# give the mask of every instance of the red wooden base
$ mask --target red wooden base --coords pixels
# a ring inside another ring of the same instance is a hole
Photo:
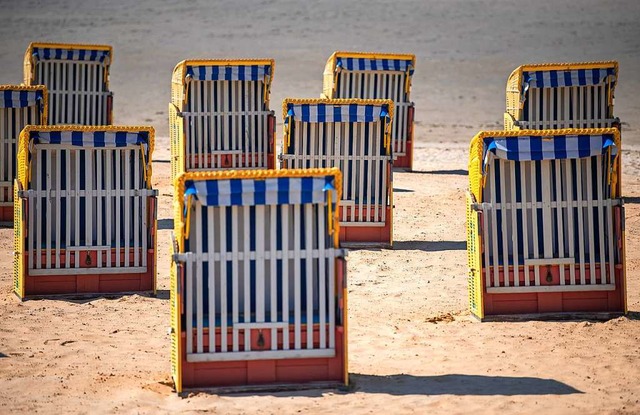
[[[213,170],[228,169],[247,169],[256,168],[250,166],[259,166],[262,162],[262,155],[254,155],[253,157],[248,154],[223,154],[215,155],[207,154],[204,162],[201,167],[199,158],[193,163],[194,169],[200,169],[200,168]],[[274,169],[275,167],[274,153],[267,153],[267,169]],[[236,166],[233,165],[234,161],[236,162]]]
[[[487,293],[484,287],[483,292],[484,316],[497,315],[557,313],[570,312],[577,313],[581,312],[588,313],[607,313],[624,312],[625,304],[625,283],[621,266],[616,266],[615,271],[615,277],[616,285],[615,290],[609,291],[538,292],[534,293]],[[540,271],[541,285],[558,285],[559,279],[558,273],[552,267],[550,281],[546,282],[545,273]],[[599,284],[600,277],[599,266],[593,274]],[[565,266],[565,283],[569,281],[568,270]],[[579,278],[579,272],[576,272],[576,278]],[[590,273],[587,273],[587,281]],[[522,287],[525,282],[521,282]]]
[[[271,385],[290,383],[329,382],[344,383],[345,366],[346,362],[344,350],[344,336],[342,327],[336,327],[336,356],[329,358],[277,359],[242,361],[212,362],[199,362],[195,363],[187,362],[185,353],[181,356],[182,364],[182,378],[183,388],[203,388],[237,386]],[[262,330],[264,348],[270,348],[270,330]],[[253,329],[252,334],[252,350],[259,350],[258,341],[258,333]],[[182,338],[182,351],[186,349],[186,342],[184,332]],[[317,341],[318,335],[317,327],[314,327],[314,340]],[[291,329],[289,338],[293,338],[293,329]],[[219,329],[217,329],[217,336],[219,340]],[[208,350],[208,343],[204,349]],[[281,342],[281,334],[278,340]]]
[[[412,140],[407,140],[406,155],[396,157],[393,162],[393,167],[396,168],[403,169],[409,171],[413,171],[413,145]]]
[[[14,212],[13,205],[9,205],[11,206],[0,206],[0,222],[13,222],[14,218],[13,214]]]
[[[386,208],[386,220],[384,226],[346,226],[342,225],[340,228],[340,234],[339,238],[341,243],[350,243],[366,245],[366,244],[390,246],[392,243],[392,208],[387,206]],[[359,207],[348,207],[346,215],[343,215],[343,211],[340,207],[340,221],[350,220],[351,216],[351,208],[355,213],[355,217],[359,218]],[[380,214],[378,220],[382,220]],[[366,209],[363,216],[366,215]]]
[[[68,275],[28,275],[27,256],[24,257],[26,274],[24,279],[25,297],[31,296],[69,294],[93,294],[127,292],[145,292],[154,290],[154,250],[147,250],[147,271],[143,273],[129,273],[109,274],[101,273],[101,269],[94,267],[95,273],[87,274],[73,274],[73,270],[69,270]],[[90,257],[95,261],[95,252],[91,252]],[[64,255],[61,253],[61,264],[64,264]],[[81,269],[91,268],[82,263]]]

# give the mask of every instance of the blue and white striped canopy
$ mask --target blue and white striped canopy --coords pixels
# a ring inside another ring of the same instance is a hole
[[[541,136],[497,137],[484,137],[484,165],[487,165],[491,156],[502,159],[517,161],[531,161],[565,159],[576,159],[602,155],[610,150],[613,158],[617,153],[617,147],[611,134],[603,135],[555,135],[551,139]]]
[[[263,180],[255,179],[240,179],[208,180],[187,181],[185,185],[185,200],[191,195],[203,205],[208,206],[242,206],[265,205],[324,203],[327,199],[327,191],[335,191],[333,184],[334,179],[333,175],[323,177],[288,177],[268,178]]]
[[[412,60],[394,59],[379,59],[361,58],[337,57],[336,62],[336,70],[363,71],[396,71],[405,72],[409,69],[410,74],[413,74],[413,69]]]
[[[526,91],[529,87],[534,88],[564,87],[567,86],[585,86],[598,85],[605,82],[608,77],[612,77],[615,82],[615,71],[613,67],[612,68],[584,69],[564,71],[559,70],[523,72],[523,91]]]
[[[374,105],[368,104],[364,105],[356,104],[325,104],[321,103],[315,104],[297,104],[289,103],[287,106],[288,109],[287,116],[305,122],[373,122],[388,117],[388,105]],[[287,118],[284,123],[288,123]]]
[[[110,57],[110,52],[106,50],[76,49],[49,48],[41,47],[34,47],[32,54],[36,60],[54,60],[89,61],[103,62]]]
[[[22,108],[36,105],[38,103],[43,99],[43,90],[35,90],[31,91],[27,90],[18,90],[6,90],[0,91],[0,108]]]
[[[265,76],[270,75],[271,69],[271,65],[235,65],[231,66],[187,66],[186,78],[194,80],[205,81],[215,81],[219,80],[232,81],[252,81],[263,80]]]
[[[30,138],[37,144],[64,144],[83,147],[112,148],[119,147],[124,147],[132,145],[147,145],[149,140],[149,135],[147,131],[134,132],[120,131],[52,131],[48,132],[34,131],[30,131]]]

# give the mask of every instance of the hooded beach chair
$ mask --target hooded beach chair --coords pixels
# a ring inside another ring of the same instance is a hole
[[[269,106],[270,89],[274,71],[274,60],[186,60],[179,63],[173,71],[171,102],[169,106],[172,159],[172,179],[182,172],[236,168],[241,169],[254,168],[259,169],[274,168],[274,147],[275,117]]]
[[[393,119],[391,149],[394,160],[393,165],[411,170],[413,165],[413,140],[414,104],[410,101],[411,81],[415,66],[415,55],[407,54],[365,53],[357,52],[334,52],[328,60],[324,71],[323,98],[330,98],[389,99],[394,101],[395,114]]]
[[[339,248],[337,210],[341,191],[341,173],[336,169],[313,169],[309,170],[231,170],[216,172],[188,172],[179,176],[174,183],[175,234],[171,284],[172,339],[172,376],[178,393],[187,388],[263,386],[290,384],[347,384],[347,333],[346,252]]]
[[[338,167],[342,171],[343,189],[339,212],[340,218],[340,239],[345,245],[391,247],[393,234],[392,219],[393,193],[390,145],[391,139],[391,130],[394,108],[392,100],[324,99],[286,99],[283,104],[283,116],[285,121],[283,153],[280,157],[282,162],[282,168],[287,169]]]
[[[518,314],[528,316],[532,314],[595,313],[607,316],[626,313],[624,230],[624,211],[620,197],[620,138],[617,128],[600,129],[530,130],[480,132],[471,142],[469,167],[470,191],[467,210],[470,309],[473,315],[483,320],[497,315]]]
[[[54,43],[31,43],[25,53],[24,66],[24,84],[29,85],[46,85],[49,95],[49,108],[48,119],[50,125],[70,124],[77,125],[112,125],[112,101],[113,95],[109,88],[109,69],[113,59],[112,47],[103,45],[62,44]]]
[[[154,142],[154,130],[150,127],[27,126],[20,135],[15,201],[15,249],[14,290],[20,298],[55,294],[106,293],[145,291],[155,291],[156,261],[156,191],[151,188],[151,158]]]
[[[522,65],[512,72],[507,82],[506,95],[507,110],[504,117],[505,130],[526,129],[603,128],[615,126],[619,127],[619,122],[613,115],[614,94],[618,73],[618,63],[614,61],[605,62]]]
[[[45,86],[34,86],[0,85],[0,222],[13,222],[13,182],[16,176],[16,167],[17,147],[19,135],[23,128],[29,124],[46,124],[47,104],[47,92]]]

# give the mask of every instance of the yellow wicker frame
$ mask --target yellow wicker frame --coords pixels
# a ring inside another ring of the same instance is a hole
[[[358,52],[336,51],[327,60],[323,74],[323,87],[322,98],[334,98],[336,85],[337,82],[335,68],[337,58],[356,58],[379,59],[389,59],[410,60],[413,67],[415,69],[416,59],[414,54],[379,53],[373,52]],[[408,97],[410,92],[411,82],[409,82],[406,92]]]
[[[521,89],[523,73],[539,70],[557,70],[564,71],[585,69],[608,68],[613,68],[617,78],[618,74],[618,61],[595,61],[593,62],[563,63],[549,63],[529,64],[521,65],[512,72],[508,78],[506,86],[506,110],[504,116],[504,126],[506,130],[516,130],[520,128],[514,123],[522,118]],[[608,108],[609,116],[613,116],[613,101],[611,100]],[[610,92],[613,97],[613,85]]]
[[[35,77],[35,67],[32,54],[34,48],[56,48],[74,50],[95,50],[108,51],[110,56],[109,63],[110,65],[113,61],[113,49],[111,45],[93,44],[71,44],[59,43],[37,42],[31,42],[29,45],[25,53],[24,60],[24,83],[27,85],[31,85]],[[108,90],[109,88],[109,81],[108,70],[105,79],[105,84]]]

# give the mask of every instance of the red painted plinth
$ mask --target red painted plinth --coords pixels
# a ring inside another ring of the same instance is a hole
[[[209,362],[187,362],[185,352],[182,357],[182,379],[184,388],[202,388],[217,387],[289,384],[293,383],[328,382],[344,383],[345,362],[344,349],[344,332],[343,327],[336,327],[336,353],[334,357],[328,358],[276,359],[241,361]],[[270,336],[271,330],[262,330],[262,343],[264,349],[269,350],[272,340]],[[252,330],[252,350],[259,350],[257,330]],[[318,326],[313,326],[313,332],[314,343],[319,341]],[[183,352],[187,346],[184,332],[181,339]],[[205,350],[209,349],[208,336],[205,334]],[[282,335],[280,329],[277,341],[282,345]],[[306,327],[303,327],[303,337],[306,341]],[[289,332],[290,339],[294,336],[293,327]],[[216,332],[216,338],[220,339],[220,328]],[[218,349],[220,340],[216,340]],[[242,342],[239,350],[243,350]],[[231,338],[230,330],[227,335]],[[302,348],[307,347],[303,342]],[[196,341],[194,335],[194,346]]]
[[[76,294],[93,294],[127,292],[146,292],[154,290],[154,266],[155,256],[152,248],[147,253],[147,271],[143,273],[103,273],[107,268],[96,268],[97,253],[93,251],[81,252],[79,258],[81,262],[79,266],[83,271],[89,268],[96,272],[88,274],[75,274],[71,268],[65,275],[28,275],[27,253],[23,256],[24,266],[27,273],[25,277],[25,297],[37,295]],[[62,249],[59,254],[61,266],[65,264],[65,253]],[[133,262],[133,249],[130,249],[130,262]],[[111,250],[111,258],[115,261],[115,250]],[[70,262],[72,267],[75,263],[75,259],[72,255]],[[121,263],[124,259],[123,249],[121,250]],[[52,256],[52,264],[55,264],[55,256]],[[44,265],[47,259],[42,255]]]
[[[381,221],[382,216],[381,213],[382,209],[385,209],[386,213],[384,226],[348,226],[342,225],[340,228],[340,236],[339,238],[341,243],[352,243],[365,244],[370,243],[376,245],[391,245],[392,241],[392,210],[390,206],[378,208],[379,216],[375,218],[372,209],[363,209],[363,218],[366,218],[367,213],[370,213],[371,220],[377,220]],[[357,220],[360,220],[360,214],[359,207],[348,207],[345,215],[340,207],[340,222],[351,220],[351,216],[352,208]],[[372,212],[367,212],[369,210]]]

